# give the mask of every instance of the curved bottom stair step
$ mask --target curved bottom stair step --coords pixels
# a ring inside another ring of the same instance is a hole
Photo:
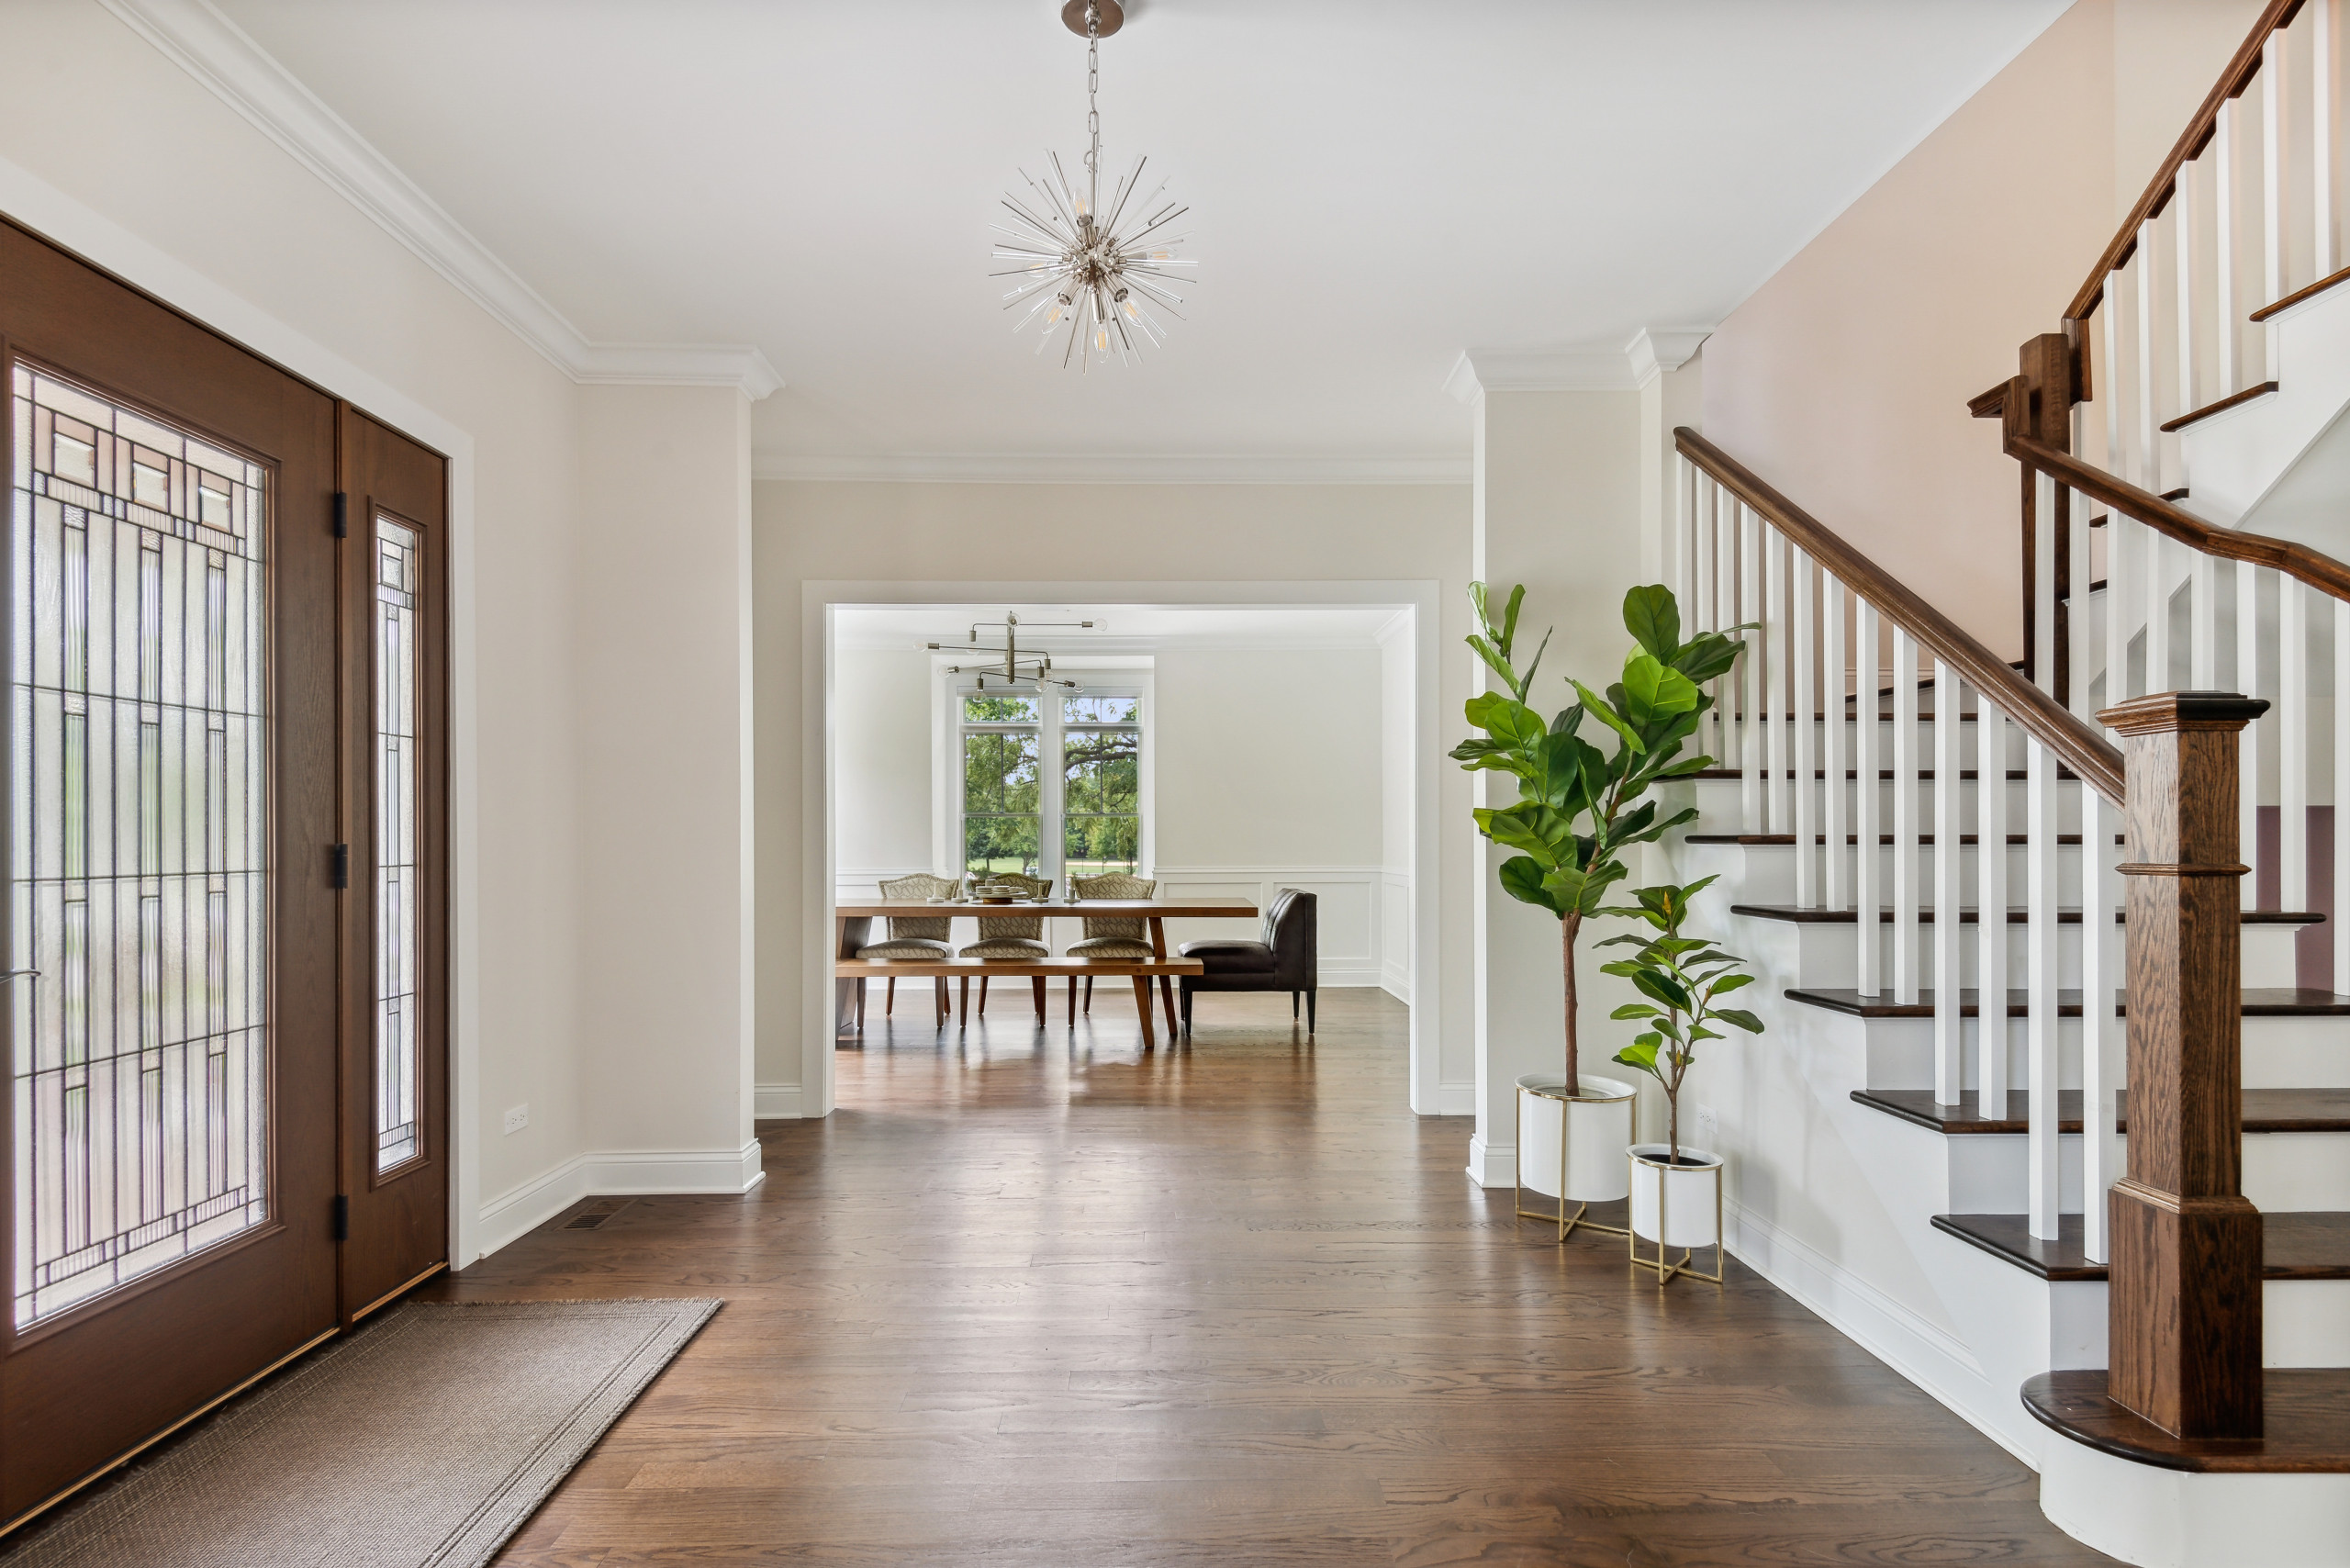
[[[1965,1091],[1957,1106],[1936,1103],[1931,1090],[1863,1090],[1852,1091],[1852,1101],[1918,1126],[1948,1135],[2025,1134],[2029,1129],[2029,1092],[2011,1089],[2003,1114],[1985,1114],[1976,1091]],[[2350,1088],[2296,1088],[2292,1089],[2246,1089],[2242,1092],[2244,1133],[2350,1133]],[[2081,1091],[2065,1089],[2058,1093],[2058,1132],[2076,1134],[2082,1130],[2083,1103]],[[2116,1094],[2119,1129],[2127,1132],[2127,1091]]]
[[[2023,1383],[2022,1398],[2035,1419],[2070,1439],[2116,1457],[2163,1469],[2206,1473],[2320,1473],[2350,1472],[2350,1368],[2269,1368],[2264,1374],[2264,1437],[2253,1439],[2177,1439],[2113,1402],[2107,1395],[2108,1373],[2102,1370],[2068,1370],[2038,1374]]]
[[[2107,1266],[2085,1258],[2082,1215],[2072,1214],[2060,1216],[2058,1237],[2053,1240],[2031,1237],[2028,1215],[2018,1214],[1933,1215],[1932,1226],[2026,1271],[2053,1282],[2095,1282],[2108,1279]],[[2291,1281],[2350,1280],[2350,1213],[2281,1211],[2263,1213],[2264,1279]]]
[[[1733,914],[1799,924],[1858,924],[1859,915],[1852,910],[1809,909],[1793,905],[1737,903],[1729,908]],[[2244,924],[2311,925],[2323,923],[2327,917],[2321,913],[2248,910],[2239,912]],[[2083,913],[2076,908],[2058,911],[2058,924],[2081,924]],[[2029,924],[2030,910],[2011,907],[2006,913],[2009,924]],[[1980,914],[1976,909],[1964,909],[1958,916],[1963,924],[1979,924]],[[1935,913],[1931,907],[1920,907],[1918,918],[1921,924],[1934,924]],[[1895,913],[1890,907],[1880,907],[1879,919],[1882,924],[1894,924]],[[2122,924],[2124,917],[2117,912],[2116,924]]]
[[[1889,1001],[1891,991],[1865,994],[1850,988],[1788,988],[1784,993],[1787,999],[1811,1006],[1863,1018],[1931,1018],[1935,1015],[1936,993],[1932,988],[1922,988],[1918,1003],[1898,1003]],[[2350,997],[2314,988],[2245,988],[2241,1011],[2245,1017],[2350,1016]],[[2076,988],[2059,991],[2058,1016],[2079,1017],[2082,1013],[2082,993]],[[2029,991],[2011,987],[2008,992],[2008,1014],[2011,1017],[2029,1017]],[[1960,1008],[1962,1017],[1979,1017],[1979,993],[1974,987],[1962,990]],[[2127,1015],[2121,992],[2115,992],[2115,1015]]]

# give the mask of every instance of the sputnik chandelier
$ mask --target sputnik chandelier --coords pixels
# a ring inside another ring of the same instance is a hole
[[[1097,95],[1099,39],[1118,31],[1124,17],[1118,0],[1068,0],[1061,12],[1065,24],[1088,39],[1089,144],[1082,180],[1073,187],[1057,153],[1048,153],[1049,174],[1041,181],[1020,171],[1031,198],[1007,194],[1002,204],[1017,221],[991,225],[1000,238],[992,256],[1015,264],[990,275],[1020,280],[1005,294],[1005,309],[1030,305],[1015,333],[1042,321],[1038,353],[1052,341],[1064,341],[1063,367],[1136,356],[1143,342],[1162,345],[1165,330],[1152,311],[1153,305],[1180,319],[1182,297],[1170,286],[1196,263],[1172,253],[1189,236],[1164,233],[1189,208],[1166,200],[1163,179],[1147,198],[1136,199],[1147,158],[1138,158],[1132,171],[1115,185],[1105,208],[1100,196],[1102,146]]]
[[[1033,691],[1040,693],[1049,688],[1074,693],[1082,690],[1081,683],[1054,676],[1051,655],[1044,653],[1022,654],[1017,645],[1017,633],[1022,622],[1009,610],[1003,622],[973,624],[968,639],[972,652],[990,655],[990,662],[980,665],[951,665],[946,667],[949,674],[975,673],[979,677],[977,689],[985,690],[990,678],[1008,692]],[[999,649],[979,646],[981,631],[1002,631],[1005,645]],[[1076,622],[1031,623],[1046,629],[1092,628],[1091,620]],[[934,642],[925,644],[929,650],[942,651],[942,644]]]

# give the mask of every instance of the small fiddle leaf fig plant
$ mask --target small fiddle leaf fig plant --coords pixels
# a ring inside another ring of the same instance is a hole
[[[1575,950],[1582,923],[1602,911],[1610,886],[1630,875],[1625,854],[1697,815],[1694,809],[1660,819],[1656,801],[1640,800],[1652,785],[1711,767],[1710,756],[1680,759],[1680,751],[1713,702],[1702,687],[1732,668],[1743,648],[1740,626],[1683,640],[1677,601],[1664,585],[1636,586],[1624,598],[1623,621],[1636,644],[1605,696],[1569,678],[1579,700],[1547,721],[1530,705],[1534,676],[1550,638],[1548,632],[1522,673],[1515,665],[1514,645],[1526,588],[1514,586],[1497,620],[1484,583],[1472,583],[1469,590],[1480,630],[1466,640],[1507,689],[1471,698],[1465,715],[1483,734],[1461,743],[1449,754],[1466,769],[1508,772],[1518,779],[1518,801],[1473,812],[1482,834],[1516,852],[1498,868],[1499,881],[1512,898],[1550,911],[1561,924],[1566,1092],[1580,1092]]]
[[[1640,949],[1633,958],[1604,965],[1605,972],[1630,980],[1645,999],[1616,1008],[1613,1019],[1644,1022],[1650,1026],[1613,1058],[1615,1062],[1653,1076],[1662,1087],[1668,1103],[1668,1147],[1671,1164],[1679,1165],[1678,1096],[1700,1041],[1726,1038],[1713,1025],[1721,1024],[1755,1035],[1765,1027],[1751,1011],[1721,1005],[1721,999],[1752,982],[1754,977],[1739,967],[1744,960],[1719,949],[1710,939],[1682,935],[1693,897],[1716,879],[1710,876],[1685,886],[1662,885],[1637,890],[1637,905],[1610,907],[1600,913],[1639,919],[1652,928],[1654,935],[1631,934],[1609,939],[1600,946],[1634,946]]]

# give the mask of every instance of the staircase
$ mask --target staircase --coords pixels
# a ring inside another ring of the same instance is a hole
[[[1697,741],[1721,766],[1692,784],[1701,818],[1669,847],[1676,881],[1715,874],[1702,916],[1756,969],[1769,1035],[1711,1063],[1691,1092],[1738,1168],[1732,1243],[2040,1470],[2044,1511],[2085,1543],[2142,1565],[2350,1563],[2350,848],[2333,831],[2350,774],[2350,271],[2342,261],[2341,0],[2271,3],[2059,324],[2023,346],[2018,375],[1972,401],[2023,469],[2024,661],[2012,667],[1695,431],[1678,431],[1682,486],[1666,555],[1690,626],[1755,626]]]

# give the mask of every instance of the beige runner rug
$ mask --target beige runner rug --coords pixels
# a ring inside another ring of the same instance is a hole
[[[713,1299],[404,1305],[241,1400],[0,1553],[2,1568],[480,1568],[722,1305]]]

